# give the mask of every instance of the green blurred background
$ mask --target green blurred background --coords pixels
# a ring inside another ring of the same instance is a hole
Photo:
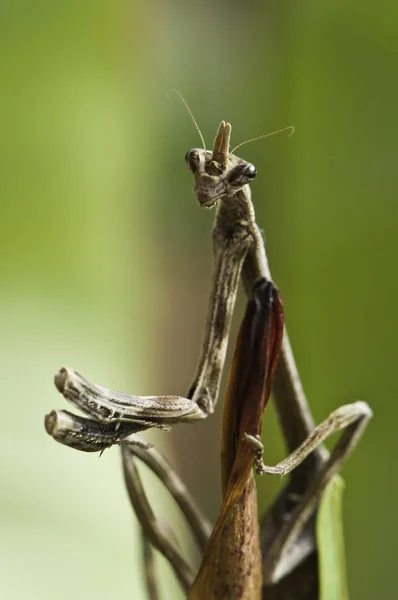
[[[206,1],[191,3],[176,0],[143,3],[102,0],[21,2],[1,2],[0,49],[5,66],[0,100],[1,136],[0,303],[1,401],[0,442],[0,599],[145,598],[137,527],[123,485],[118,450],[114,448],[100,457],[74,452],[53,442],[44,432],[43,415],[53,408],[67,408],[51,382],[54,373],[65,363],[106,387],[139,393],[185,393],[190,385],[202,338],[211,265],[210,231],[213,213],[200,210],[193,199],[191,178],[183,163],[186,150],[201,143],[178,97],[165,98],[167,88],[178,87],[189,103],[210,147],[221,118],[233,123],[233,143],[294,123],[295,136],[280,135],[242,148],[242,155],[258,167],[253,193],[259,224],[264,228],[273,274],[283,294],[289,331],[315,417],[318,422],[340,404],[358,399],[368,400],[376,416],[344,471],[346,482],[344,514],[351,599],[395,598],[397,525],[395,470],[398,384],[396,375],[398,211],[397,199],[397,9],[390,1],[368,2]],[[218,466],[220,405],[216,416],[202,424],[177,428],[155,440],[175,464],[209,517],[215,519],[220,499]],[[271,407],[263,423],[268,465],[285,454]],[[183,529],[174,506],[163,497],[152,477],[144,477],[157,510]],[[167,565],[159,558],[165,598],[182,598]],[[280,482],[265,478],[259,482],[262,508],[268,504]],[[241,299],[234,330],[244,307]]]

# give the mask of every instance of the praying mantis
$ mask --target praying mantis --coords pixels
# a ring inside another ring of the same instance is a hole
[[[79,417],[67,411],[52,411],[45,419],[46,431],[59,442],[83,451],[102,451],[115,444],[121,444],[125,479],[130,498],[143,528],[148,587],[155,589],[152,568],[152,545],[169,559],[183,588],[188,591],[194,575],[166,526],[155,517],[146,498],[133,457],[139,457],[156,473],[179,505],[190,524],[200,548],[204,550],[212,528],[200,512],[183,484],[162,456],[154,449],[134,435],[153,426],[164,430],[179,422],[196,422],[208,417],[216,408],[224,366],[232,316],[240,279],[250,300],[255,282],[260,278],[272,281],[262,235],[256,222],[250,186],[257,173],[254,165],[235,155],[230,149],[231,124],[221,121],[212,150],[207,150],[201,133],[184,99],[180,96],[189,112],[202,140],[203,148],[193,148],[185,155],[185,162],[194,179],[194,194],[200,206],[216,210],[212,234],[213,246],[213,265],[205,333],[197,369],[187,396],[134,396],[111,391],[91,383],[76,372],[65,367],[55,376],[55,384],[64,397],[89,417]],[[267,512],[260,525],[264,598],[311,598],[316,596],[293,595],[300,579],[310,580],[317,577],[315,559],[317,544],[315,531],[318,508],[325,488],[338,472],[358,442],[373,412],[365,402],[357,402],[339,407],[316,428],[303,390],[288,336],[285,330],[273,388],[273,397],[289,456],[273,467],[263,464],[264,446],[259,438],[247,433],[245,439],[252,449],[254,469],[260,475],[290,475],[289,481]],[[330,454],[322,443],[339,430],[342,434]]]

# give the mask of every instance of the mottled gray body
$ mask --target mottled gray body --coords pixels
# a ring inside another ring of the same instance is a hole
[[[261,441],[248,435],[246,440],[254,446],[256,473],[284,475],[291,472],[291,480],[267,513],[262,524],[263,577],[266,585],[274,585],[300,565],[316,548],[314,526],[315,512],[324,488],[346,459],[358,441],[373,413],[365,402],[359,402],[339,408],[316,428],[301,383],[286,330],[273,389],[278,416],[290,456],[274,467],[268,467],[262,463],[263,447]],[[209,208],[217,206],[216,216],[213,229],[213,246],[214,264],[205,339],[197,372],[189,396],[198,403],[205,412],[212,412],[217,401],[220,380],[225,358],[228,336],[240,275],[249,298],[255,280],[260,277],[270,280],[271,276],[262,236],[256,222],[249,183],[257,174],[254,166],[229,152],[231,125],[221,122],[212,151],[193,149],[186,154],[186,162],[194,177],[194,191],[200,205]],[[340,430],[345,431],[330,455],[322,443],[325,439]]]
[[[218,399],[221,377],[224,365],[232,315],[240,278],[250,298],[254,281],[260,277],[271,279],[262,236],[256,223],[249,182],[256,176],[255,166],[229,152],[231,125],[221,122],[212,151],[193,149],[186,154],[186,162],[194,178],[194,191],[200,205],[208,208],[217,207],[213,231],[213,269],[205,334],[197,370],[187,398],[176,396],[137,396],[114,392],[90,383],[75,371],[64,368],[55,377],[56,386],[66,399],[91,417],[87,420],[65,411],[54,411],[46,417],[46,430],[58,441],[80,450],[91,451],[101,450],[115,443],[123,444],[124,470],[130,497],[147,537],[171,562],[184,588],[188,588],[193,575],[173,540],[152,513],[131,457],[135,454],[143,458],[141,441],[135,452],[131,434],[149,427],[167,428],[174,423],[195,421],[206,417],[214,411]],[[263,575],[267,598],[289,597],[278,593],[294,594],[290,598],[313,600],[317,583],[316,563],[306,561],[316,550],[314,527],[317,508],[324,488],[339,469],[357,443],[372,414],[366,403],[358,402],[337,409],[319,426],[315,427],[296,367],[288,337],[285,333],[273,390],[273,394],[282,430],[290,456],[276,466],[268,467],[262,462],[263,446],[260,440],[247,434],[246,439],[252,445],[256,471],[261,474],[291,475],[290,481],[266,514],[261,527]],[[176,479],[167,478],[165,469],[160,468],[160,459],[154,455],[148,463],[176,499],[182,498],[182,484]],[[208,535],[208,528],[200,529],[198,518],[182,508],[193,529],[201,540]],[[343,433],[330,455],[322,443],[325,439],[341,429]],[[149,575],[150,554],[146,543],[148,585],[153,587],[153,577]],[[292,591],[301,587],[307,591],[305,596],[295,595]]]

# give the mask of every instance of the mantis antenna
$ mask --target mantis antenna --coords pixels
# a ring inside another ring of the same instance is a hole
[[[176,89],[171,89],[167,92],[172,92],[179,96],[180,99],[184,105],[187,111],[190,116],[195,127],[200,137],[203,147],[203,148],[206,152],[206,145],[204,139],[204,138],[198,125],[188,104],[182,94]]]
[[[254,141],[268,137],[289,130],[292,132],[287,136],[289,137],[293,135],[295,130],[294,126],[288,126],[286,127],[273,132],[254,137],[242,142],[233,148],[230,152],[232,154],[235,150],[248,143]]]

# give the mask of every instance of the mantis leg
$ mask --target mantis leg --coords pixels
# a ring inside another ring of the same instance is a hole
[[[142,528],[144,541],[143,545],[145,569],[148,587],[151,598],[157,598],[156,593],[153,558],[153,547],[160,551],[171,564],[184,590],[188,590],[194,578],[194,572],[183,557],[173,532],[168,526],[155,516],[149,504],[133,457],[138,457],[157,475],[183,512],[201,550],[205,550],[212,528],[207,519],[202,515],[185,486],[165,458],[153,447],[148,448],[134,442],[130,444],[126,442],[122,443],[122,456],[124,475],[130,499]]]
[[[212,277],[205,333],[196,373],[188,395],[207,415],[213,413],[218,399],[221,378],[225,360],[232,316],[235,304],[241,272],[244,260],[252,241],[251,235],[246,232],[243,236],[239,231],[227,237],[216,229],[213,233],[214,251]]]
[[[215,235],[213,270],[206,328],[198,368],[187,398],[176,396],[138,396],[112,391],[90,382],[74,370],[64,367],[55,375],[55,385],[67,400],[94,420],[107,424],[125,422],[134,423],[143,428],[154,427],[166,429],[175,423],[195,421],[206,417],[213,412],[218,398],[221,378],[224,365],[231,322],[239,281],[244,260],[252,241],[251,234],[237,228],[227,236],[217,231]]]
[[[194,572],[186,561],[181,552],[169,527],[158,519],[153,512],[148,500],[137,468],[135,463],[133,454],[127,445],[122,445],[122,458],[124,475],[129,497],[141,526],[143,531],[143,535],[147,538],[149,542],[165,556],[172,566],[179,581],[184,591],[188,590],[194,579]]]
[[[160,596],[158,586],[156,575],[155,562],[155,556],[154,549],[152,545],[146,536],[144,531],[142,531],[142,546],[143,560],[144,564],[148,595],[150,600],[160,600]]]
[[[163,455],[154,447],[145,448],[135,443],[127,447],[131,454],[137,457],[149,467],[157,476],[174,499],[184,515],[190,527],[200,549],[204,551],[212,531],[212,526],[206,517],[202,514],[188,490],[180,478]]]
[[[271,508],[262,524],[263,569],[264,583],[269,585],[277,582],[294,569],[316,548],[313,525],[313,517],[323,491],[331,478],[339,472],[343,464],[357,444],[372,415],[372,411],[365,402],[356,402],[337,409],[311,433],[305,441],[288,457],[273,467],[265,466],[262,460],[263,446],[255,436],[245,435],[246,439],[252,446],[255,453],[255,471],[260,474],[277,474],[282,476],[288,474],[305,460],[315,448],[333,434],[343,430],[342,434],[329,456],[315,473],[313,473],[305,490],[298,490],[290,484],[285,489]]]

